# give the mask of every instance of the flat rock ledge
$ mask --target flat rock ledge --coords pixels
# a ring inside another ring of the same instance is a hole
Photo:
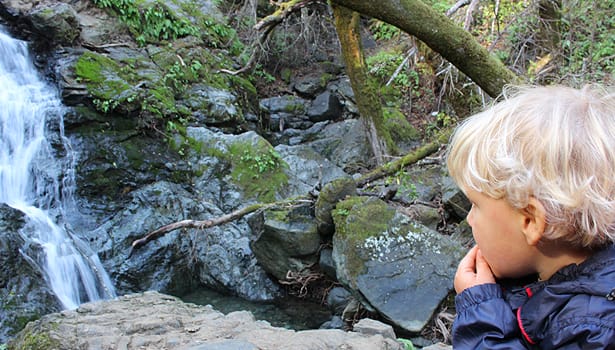
[[[388,325],[372,320],[361,320],[362,325],[351,332],[330,329],[297,331],[271,326],[267,321],[257,321],[251,313],[246,311],[233,312],[226,315],[210,307],[181,302],[178,298],[155,292],[145,292],[123,296],[116,299],[83,304],[79,308],[46,315],[37,321],[29,323],[8,345],[8,349],[56,349],[60,350],[89,349],[95,350],[153,349],[217,350],[340,349],[352,350],[371,349],[404,350],[405,346],[396,340],[392,328]]]

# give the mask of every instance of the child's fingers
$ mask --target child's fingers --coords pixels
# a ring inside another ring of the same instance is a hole
[[[481,282],[490,283],[495,282],[495,278],[491,269],[491,268],[486,260],[483,256],[481,251],[477,249],[475,262],[476,268],[477,280]]]
[[[486,273],[491,273],[491,271],[490,267],[480,251],[480,250],[477,249],[475,262],[476,268],[476,273],[480,275]]]
[[[476,272],[476,255],[479,247],[475,246],[469,250],[464,257],[460,262],[458,266],[458,270],[463,271],[467,271]]]
[[[475,261],[476,257],[477,247],[472,247],[465,256],[460,262],[454,279],[454,287],[457,293],[459,293],[465,289],[473,285],[476,278],[476,270]]]

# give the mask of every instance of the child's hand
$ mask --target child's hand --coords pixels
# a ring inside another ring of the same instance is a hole
[[[482,284],[495,283],[495,278],[488,263],[483,257],[477,246],[474,246],[460,262],[454,280],[454,286],[457,293],[460,293],[467,288]]]

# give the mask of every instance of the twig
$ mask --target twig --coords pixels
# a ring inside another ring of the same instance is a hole
[[[143,237],[134,241],[133,242],[128,258],[130,258],[136,250],[140,248],[149,242],[157,239],[172,231],[182,228],[193,228],[200,229],[209,228],[233,221],[253,212],[260,210],[264,210],[275,207],[306,202],[312,202],[311,200],[296,200],[287,202],[263,203],[254,204],[237,210],[225,215],[209,220],[193,220],[189,219],[180,221],[165,225],[147,234]]]

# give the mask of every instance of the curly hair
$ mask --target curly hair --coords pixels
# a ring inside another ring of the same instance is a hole
[[[580,248],[599,248],[614,243],[615,236],[615,90],[595,85],[588,85],[580,89],[555,86],[507,86],[501,100],[482,112],[468,118],[461,123],[452,136],[447,154],[447,164],[450,174],[461,189],[472,189],[496,199],[506,199],[514,208],[521,209],[527,207],[529,198],[534,197],[542,203],[546,211],[546,222],[545,239],[566,241]]]

